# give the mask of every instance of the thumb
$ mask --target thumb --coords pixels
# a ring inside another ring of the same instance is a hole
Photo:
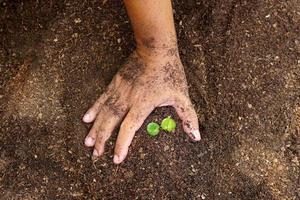
[[[184,97],[176,101],[174,107],[178,115],[181,119],[183,124],[184,131],[195,141],[199,141],[201,138],[199,128],[198,118],[197,114],[189,97]]]

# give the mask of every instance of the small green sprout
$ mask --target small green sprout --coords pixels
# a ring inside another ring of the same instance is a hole
[[[147,131],[150,136],[155,136],[159,133],[160,129],[159,125],[156,123],[154,122],[152,122],[148,124],[147,127]]]
[[[173,132],[176,128],[176,123],[170,116],[162,120],[161,124],[161,128],[166,131],[169,132]]]

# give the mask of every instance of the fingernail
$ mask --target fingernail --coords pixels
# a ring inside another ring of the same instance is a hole
[[[114,155],[113,160],[114,163],[118,164],[119,162],[119,156],[118,155]]]
[[[194,130],[190,133],[192,134],[194,138],[193,138],[195,141],[199,141],[201,139],[200,132],[199,130]]]
[[[117,156],[119,155],[114,155],[113,162],[116,164],[118,164],[122,162],[123,161],[123,157],[121,155]]]
[[[85,145],[91,147],[89,146],[94,146],[95,142],[95,138],[94,140],[93,138],[88,136],[88,137],[85,138]]]
[[[99,155],[97,150],[95,149],[94,148],[93,155],[94,157],[98,157]]]
[[[88,113],[84,115],[83,120],[83,121],[88,122],[89,122],[91,117],[89,113]]]

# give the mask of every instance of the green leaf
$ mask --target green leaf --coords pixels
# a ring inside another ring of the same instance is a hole
[[[150,136],[155,136],[159,133],[160,129],[159,125],[156,123],[154,122],[152,122],[148,124],[147,127],[147,131]]]
[[[161,128],[166,131],[168,132],[172,132],[175,131],[176,127],[176,123],[170,116],[162,120],[161,124]]]

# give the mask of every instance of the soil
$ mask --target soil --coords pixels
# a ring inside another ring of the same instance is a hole
[[[281,1],[277,0],[260,1],[174,0],[175,19],[181,58],[186,71],[191,97],[198,113],[202,129],[202,141],[198,143],[192,142],[179,126],[174,134],[163,133],[153,139],[147,135],[145,125],[151,121],[159,121],[169,114],[179,121],[173,109],[168,107],[157,109],[151,114],[136,135],[126,161],[120,165],[113,165],[112,155],[116,134],[110,140],[105,155],[94,164],[91,159],[91,149],[84,148],[83,141],[90,127],[82,123],[81,119],[84,113],[103,91],[119,68],[134,48],[133,34],[122,1],[94,0],[90,1],[72,0],[61,1],[57,0],[45,1],[0,0],[0,115],[0,189],[1,199],[243,199],[300,199],[299,161],[300,107],[300,4],[298,0]]]

